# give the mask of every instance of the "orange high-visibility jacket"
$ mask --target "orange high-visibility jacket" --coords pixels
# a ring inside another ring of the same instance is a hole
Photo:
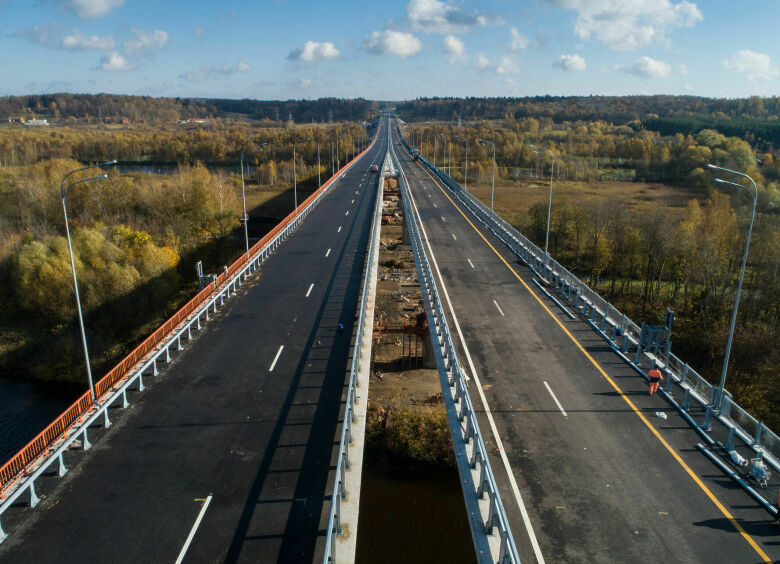
[[[648,376],[650,380],[650,382],[659,382],[663,380],[664,379],[661,371],[656,368],[657,369],[653,369],[648,372]]]

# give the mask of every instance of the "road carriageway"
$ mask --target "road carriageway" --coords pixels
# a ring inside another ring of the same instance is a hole
[[[387,146],[384,120],[375,143],[265,263],[259,274],[249,279],[195,339],[158,378],[146,378],[147,390],[130,398],[130,408],[112,413],[113,426],[103,432],[91,431],[92,449],[65,459],[70,471],[62,478],[36,484],[42,501],[36,508],[4,513],[3,527],[9,535],[0,546],[0,562],[26,563],[65,562],[310,562],[320,558],[329,509],[332,459],[343,406],[342,399],[378,176],[367,171],[371,163],[381,166]]]
[[[649,397],[644,383],[581,318],[572,319],[534,285],[532,272],[419,163],[414,162],[400,144],[393,143],[408,180],[439,287],[450,307],[444,311],[455,330],[459,358],[471,379],[471,393],[496,476],[522,562],[747,562],[780,561],[780,545],[777,525],[695,449],[700,438],[660,397]]]

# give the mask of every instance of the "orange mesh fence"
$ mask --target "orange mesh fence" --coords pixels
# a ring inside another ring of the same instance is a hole
[[[4,498],[4,493],[8,486],[25,473],[34,462],[48,451],[49,447],[59,439],[71,425],[78,421],[93,405],[91,394],[88,390],[64,412],[0,468],[0,499]],[[140,362],[147,359],[159,344],[181,324],[187,320],[215,291],[214,284],[209,284],[165,322],[102,378],[95,385],[95,394],[99,401]],[[296,216],[332,183],[341,172],[339,171],[302,203],[250,249],[249,256],[254,257],[267,244],[292,222]],[[220,287],[249,262],[246,252],[221,274],[217,278],[217,286]],[[369,150],[370,146],[351,160],[344,168],[348,167]]]

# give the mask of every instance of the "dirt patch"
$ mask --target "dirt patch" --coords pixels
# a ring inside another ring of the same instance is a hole
[[[396,179],[389,179],[385,186],[380,243],[379,263],[372,349],[371,378],[367,419],[366,444],[370,451],[380,452],[402,460],[432,465],[454,465],[454,460],[449,430],[437,369],[428,367],[434,366],[427,323],[413,255],[408,244],[404,243],[403,212]]]

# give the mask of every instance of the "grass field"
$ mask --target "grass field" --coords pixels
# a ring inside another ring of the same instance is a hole
[[[585,182],[569,181],[553,181],[553,205],[566,199],[574,206],[586,205],[594,200],[625,199],[630,207],[637,211],[652,204],[665,205],[673,212],[680,213],[691,199],[698,199],[703,202],[707,195],[687,188],[655,183],[640,182],[600,181]],[[502,181],[496,181],[494,204],[496,211],[505,216],[525,216],[530,208],[536,203],[547,202],[549,195],[549,182],[539,181]],[[476,184],[469,182],[468,190],[486,204],[490,206],[491,190],[490,182]]]

